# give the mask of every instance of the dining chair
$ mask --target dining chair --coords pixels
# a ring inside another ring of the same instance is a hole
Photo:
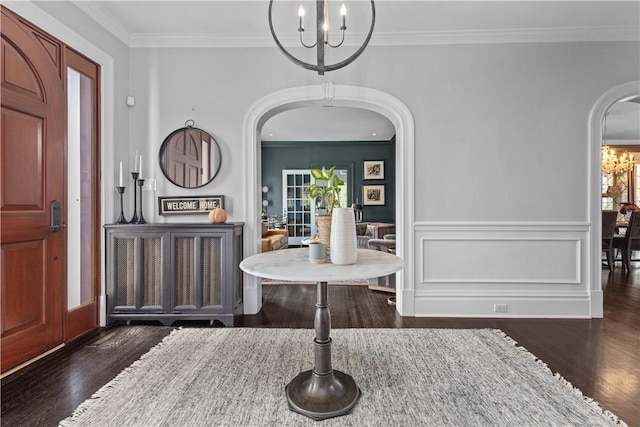
[[[632,259],[632,255],[633,251],[640,250],[640,211],[633,211],[631,214],[626,232],[624,236],[614,236],[614,249],[620,249],[622,254],[622,261],[623,267],[630,271],[630,266]]]
[[[612,272],[615,261],[614,252],[614,239],[616,227],[616,223],[618,212],[614,210],[602,210],[602,250],[606,255],[606,261],[608,269]]]

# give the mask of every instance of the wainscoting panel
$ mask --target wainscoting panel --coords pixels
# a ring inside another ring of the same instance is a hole
[[[466,223],[452,224],[423,223],[417,224],[415,230],[414,251],[416,271],[415,284],[416,316],[473,317],[590,317],[590,295],[588,257],[589,251],[588,224],[541,223],[495,224]]]
[[[423,263],[421,283],[483,283],[502,284],[525,283],[561,283],[576,284],[580,283],[580,262],[581,240],[573,238],[562,239],[548,238],[458,238],[449,239],[428,237],[421,239],[421,258],[427,262]],[[482,272],[482,277],[477,273]]]

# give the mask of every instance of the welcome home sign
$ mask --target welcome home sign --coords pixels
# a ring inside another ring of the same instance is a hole
[[[199,197],[158,197],[159,209],[159,215],[182,214],[190,214],[207,213],[216,208],[224,208],[224,196],[203,196]]]

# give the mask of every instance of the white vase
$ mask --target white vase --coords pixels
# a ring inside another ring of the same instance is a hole
[[[330,256],[332,264],[346,265],[357,263],[357,243],[354,211],[350,208],[334,208],[332,212],[332,218],[330,244]]]

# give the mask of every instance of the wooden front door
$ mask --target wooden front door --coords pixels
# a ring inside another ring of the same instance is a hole
[[[65,215],[65,113],[66,92],[62,78],[65,74],[62,66],[63,46],[57,41],[37,31],[3,8],[1,26],[2,34],[1,57],[1,149],[0,156],[1,278],[0,308],[1,326],[1,370],[5,371],[62,343],[66,271],[66,231],[63,226]]]

